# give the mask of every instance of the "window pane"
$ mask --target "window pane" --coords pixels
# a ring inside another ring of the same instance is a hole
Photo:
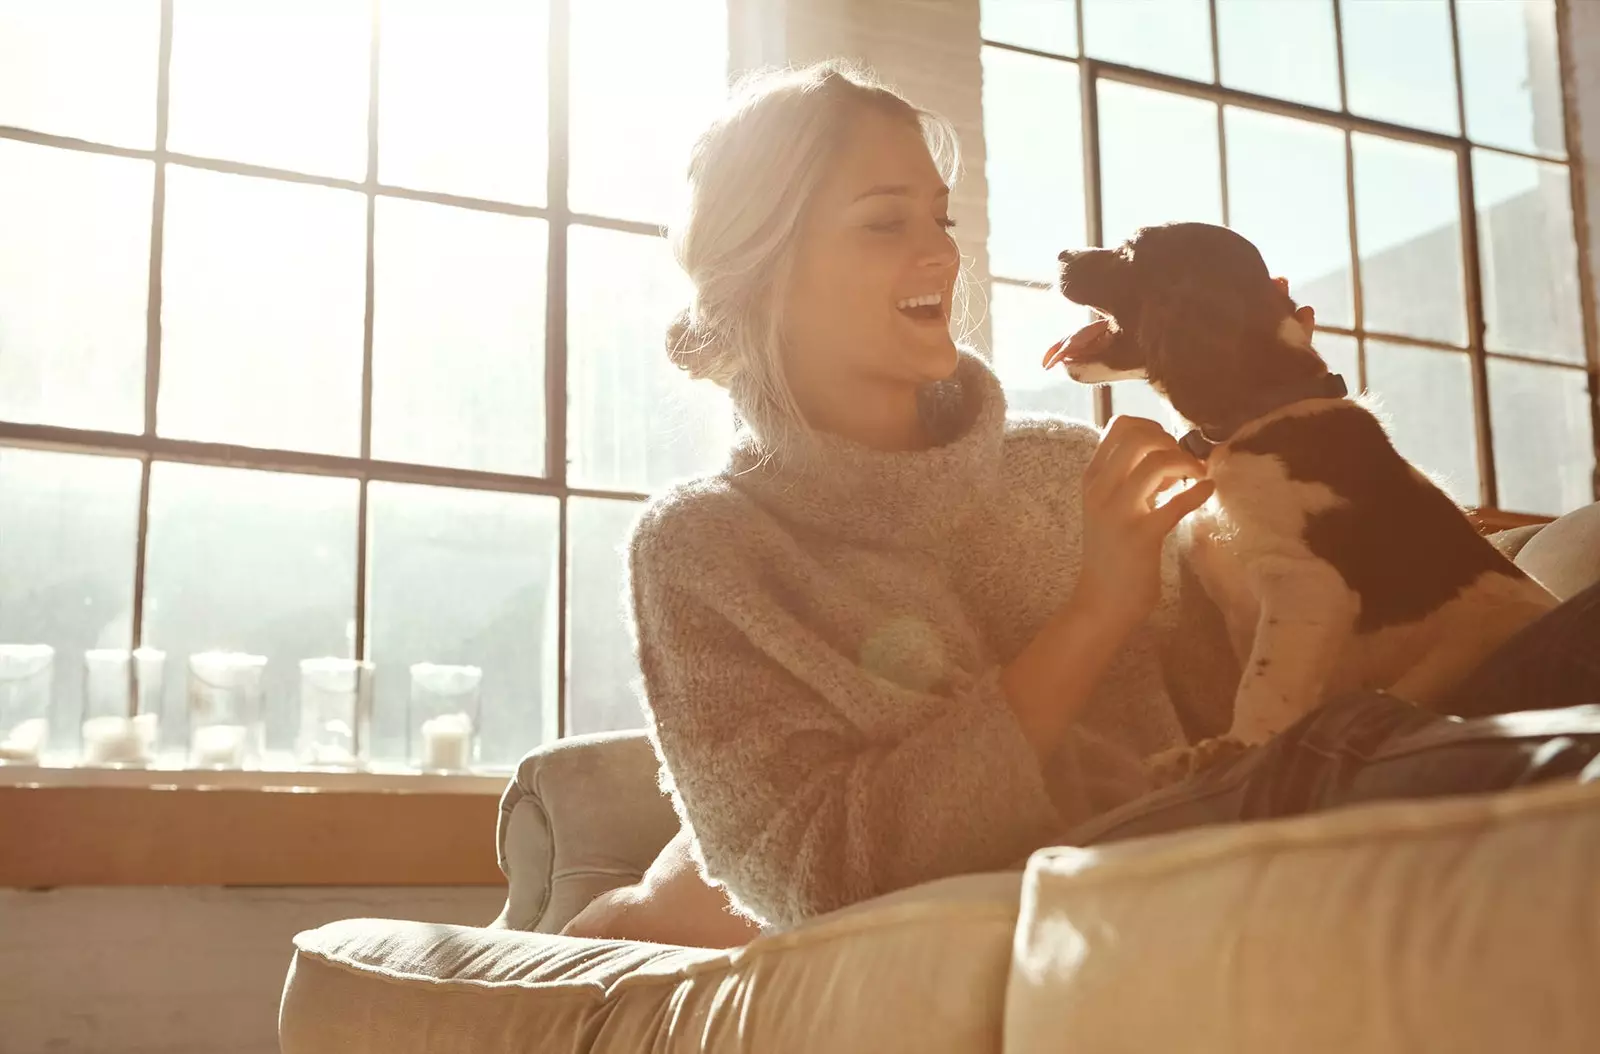
[[[1054,290],[994,282],[989,296],[993,347],[993,366],[1005,389],[1008,407],[1012,410],[1056,413],[1090,422],[1095,420],[1093,387],[1073,381],[1060,366],[1047,372],[1040,366],[1048,348],[1090,321],[1089,310],[1065,300]]]
[[[146,150],[154,146],[160,17],[160,0],[123,0],[113,5],[101,0],[0,0],[0,124]]]
[[[1397,123],[1454,134],[1460,132],[1458,116],[1448,0],[1340,0],[1348,102],[1352,112]]]
[[[92,648],[130,647],[140,465],[134,458],[111,458],[0,448],[0,643],[45,644],[54,646],[52,746],[74,746],[82,699],[83,651]]]
[[[175,151],[359,180],[366,174],[371,0],[233,0],[225,5],[204,0],[174,0],[168,144]]]
[[[0,419],[128,432],[142,431],[153,167],[150,162],[82,153],[0,140]]]
[[[1208,4],[1206,0],[1083,0],[1085,47],[1088,54],[1101,59],[1203,81],[1213,80]]]
[[[982,49],[984,126],[990,227],[988,243],[992,275],[1052,282],[1057,270],[1057,255],[1062,249],[1086,245],[1079,84],[1076,65],[992,48]]]
[[[554,498],[375,482],[369,485],[368,657],[376,663],[373,757],[394,762],[406,758],[411,665],[419,662],[472,665],[482,668],[480,762],[494,767],[514,764],[526,751],[553,737],[557,598],[557,502]]]
[[[727,12],[724,0],[587,0],[571,4],[570,169],[570,205],[577,212],[651,221],[670,219],[687,169],[689,147],[725,98],[727,77]]]
[[[1176,221],[1221,223],[1221,198],[1216,105],[1212,103],[1113,82],[1099,82],[1103,226],[1105,244],[1114,246],[1127,239],[1141,226]]]
[[[1333,0],[1217,0],[1221,80],[1230,87],[1336,110],[1340,107],[1337,49],[1334,29]]]
[[[158,462],[152,466],[144,605],[144,643],[167,652],[161,739],[165,747],[183,749],[188,737],[185,686],[188,656],[213,649],[241,651],[268,657],[263,684],[266,750],[291,750],[299,713],[299,659],[324,656],[349,657],[353,651],[358,485],[355,480]]]
[[[573,734],[645,727],[645,722],[634,682],[640,675],[633,644],[626,578],[626,551],[632,528],[642,508],[638,502],[572,498],[568,504],[568,535],[571,546],[569,569],[569,619],[568,734]]]
[[[377,458],[509,473],[544,475],[544,366],[546,221],[382,197],[377,201],[375,260],[373,454]]]
[[[1342,375],[1351,394],[1359,392],[1361,385],[1358,344],[1356,337],[1341,334],[1319,331],[1314,336],[1314,348],[1327,365],[1331,373]]]
[[[689,301],[690,289],[662,239],[576,225],[569,230],[568,378],[570,480],[577,486],[647,491],[681,478],[716,470],[724,462],[733,432],[732,413],[725,392],[706,382],[692,383],[670,363],[664,349],[664,332],[673,315]]]
[[[365,205],[359,193],[168,166],[163,274],[161,389],[158,402],[159,432],[169,437],[344,454],[359,451],[365,251]]]
[[[1076,55],[1077,48],[1074,0],[982,0],[980,7],[980,32],[984,40],[1011,44],[1062,55]]]
[[[385,0],[382,11],[380,50],[379,179],[387,184],[530,205],[544,204],[546,196],[548,124],[548,6],[545,0],[528,0],[514,5],[492,0]]]
[[[1467,354],[1399,345],[1369,339],[1366,343],[1368,389],[1377,395],[1392,439],[1400,453],[1432,477],[1458,502],[1471,507],[1481,503],[1470,362]]]
[[[1487,365],[1499,504],[1502,508],[1524,512],[1558,515],[1595,501],[1593,478],[1595,458],[1587,382],[1583,372],[1490,358]]]
[[[1465,345],[1466,337],[1457,174],[1455,156],[1445,151],[1364,135],[1353,136],[1357,224],[1366,329]]]
[[[1579,288],[1578,267],[1568,171],[1564,165],[1544,163],[1479,150],[1473,153],[1474,192],[1476,199],[1487,343],[1491,349],[1532,354],[1581,364],[1585,356]]]
[[[1565,151],[1555,0],[1523,0],[1514,4],[1500,0],[1456,0],[1468,133],[1476,142],[1559,156]]]
[[[1353,288],[1350,276],[1349,220],[1343,133],[1334,128],[1230,106],[1225,110],[1230,225],[1256,244],[1273,274],[1289,278],[1291,295],[1299,302],[1315,306],[1319,320],[1335,326],[1354,327]]]

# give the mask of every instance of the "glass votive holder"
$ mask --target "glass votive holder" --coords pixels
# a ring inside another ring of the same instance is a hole
[[[187,700],[190,742],[189,761],[193,768],[240,768],[257,760],[261,754],[263,731],[262,702],[262,682],[267,659],[262,656],[235,652],[212,651],[190,655],[188,663]]]
[[[455,772],[470,769],[476,759],[482,669],[475,666],[443,665],[420,663],[411,666],[410,701],[411,763],[422,770]]]
[[[124,649],[95,649],[84,652],[84,704],[81,728],[81,762],[87,765],[124,766],[147,765],[153,760],[156,748],[165,653],[156,649],[142,648],[130,652]]]
[[[0,644],[0,764],[37,764],[49,738],[54,649],[45,644]]]
[[[296,757],[300,764],[315,767],[354,768],[364,764],[369,741],[372,706],[372,662],[324,656],[300,661],[300,718],[296,742]]]

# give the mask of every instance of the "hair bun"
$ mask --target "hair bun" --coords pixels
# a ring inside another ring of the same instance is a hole
[[[695,380],[709,380],[726,387],[736,371],[724,349],[694,318],[692,309],[686,308],[677,314],[667,328],[665,343],[667,353],[671,362]]]

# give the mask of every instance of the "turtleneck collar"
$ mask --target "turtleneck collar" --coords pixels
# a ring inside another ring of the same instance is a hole
[[[880,451],[832,434],[816,433],[800,449],[771,454],[750,431],[742,431],[734,447],[727,472],[735,485],[779,517],[829,535],[863,543],[924,547],[938,544],[981,496],[998,482],[1006,407],[999,381],[984,361],[963,350],[953,377],[924,388],[921,401],[924,419],[937,445],[916,451]]]

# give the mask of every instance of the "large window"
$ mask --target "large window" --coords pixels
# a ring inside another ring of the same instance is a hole
[[[407,715],[413,663],[481,668],[481,763],[498,768],[557,734],[639,724],[619,550],[645,491],[720,462],[732,420],[720,391],[683,381],[662,353],[662,330],[688,294],[662,237],[689,138],[725,93],[727,20],[722,0],[0,0],[0,644],[53,647],[53,711],[46,755],[77,756],[86,650],[145,647],[165,652],[159,756],[180,765],[189,747],[184,668],[190,655],[217,649],[264,655],[266,761],[288,765],[300,717],[302,659],[359,658],[374,663],[373,762],[403,763],[418,732]]]
[[[1587,344],[1554,0],[983,0],[982,19],[994,354],[1015,404],[1103,421],[1115,411],[1167,419],[1169,412],[1148,386],[1125,384],[1094,391],[1038,369],[1041,350],[1087,317],[1050,290],[1057,251],[1064,247],[1119,243],[1144,224],[1186,219],[1228,224],[1253,240],[1299,301],[1315,306],[1321,330],[1315,344],[1332,366],[1380,398],[1398,446],[1465,504],[1535,514],[1557,514],[1595,499],[1594,360]]]

